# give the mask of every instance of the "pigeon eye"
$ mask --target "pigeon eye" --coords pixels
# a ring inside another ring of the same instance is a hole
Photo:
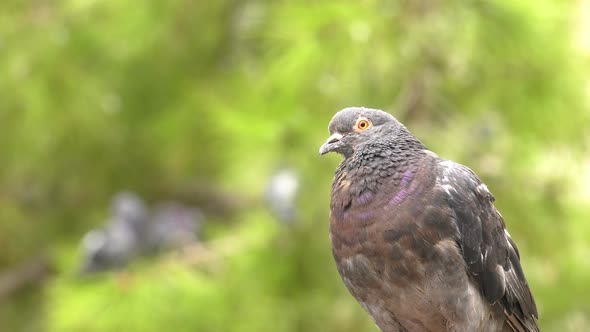
[[[369,121],[365,119],[360,119],[362,120],[358,121],[356,126],[359,131],[360,129],[360,131],[368,129],[370,127],[370,123]]]

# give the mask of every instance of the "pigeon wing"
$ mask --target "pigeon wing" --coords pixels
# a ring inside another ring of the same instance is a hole
[[[438,164],[437,185],[445,192],[448,203],[454,214],[454,220],[459,230],[459,237],[457,241],[461,249],[468,271],[480,289],[481,293],[490,304],[500,306],[505,315],[506,321],[514,332],[539,332],[537,323],[538,315],[536,305],[529,288],[521,266],[519,253],[515,244],[506,230],[503,218],[493,204],[495,198],[474,172],[467,167],[450,161],[443,161]]]

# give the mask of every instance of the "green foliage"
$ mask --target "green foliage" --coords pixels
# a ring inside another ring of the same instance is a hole
[[[320,265],[329,258],[324,246],[318,246],[317,235],[308,231],[279,229],[276,222],[262,212],[245,215],[244,223],[237,226],[230,238],[212,240],[211,248],[185,254],[185,260],[179,261],[173,257],[162,258],[157,264],[148,266],[140,264],[125,272],[100,276],[85,280],[65,276],[54,281],[48,307],[52,308],[49,319],[49,331],[159,331],[164,328],[176,331],[276,331],[321,330],[328,327],[344,331],[356,331],[361,326],[368,326],[364,316],[353,312],[357,305],[348,300],[334,308],[332,298],[338,296],[340,285],[332,282],[337,277],[333,267]],[[299,245],[306,242],[316,244],[311,246]],[[351,315],[342,317],[343,312]]]
[[[588,67],[573,45],[574,7],[569,2],[507,1],[234,1],[196,2],[177,0],[160,2],[108,1],[9,1],[0,3],[0,227],[0,267],[11,267],[48,248],[57,251],[58,273],[41,291],[18,293],[6,310],[0,301],[0,321],[9,323],[11,331],[95,332],[128,331],[373,331],[371,322],[344,289],[331,261],[327,232],[328,196],[337,157],[317,158],[317,149],[327,136],[326,125],[337,110],[354,104],[390,110],[440,156],[470,165],[488,184],[522,253],[524,267],[540,308],[543,331],[579,331],[590,320],[588,240],[589,169],[584,166],[590,125],[586,91]],[[171,256],[140,262],[124,272],[87,279],[76,278],[77,242],[84,231],[102,222],[110,196],[121,189],[133,189],[152,202],[204,183],[239,194],[245,201],[241,210],[229,220],[213,216],[207,226],[206,250],[193,253],[199,259]],[[295,166],[303,176],[299,224],[291,228],[281,227],[260,208],[259,199],[270,170],[283,162]]]

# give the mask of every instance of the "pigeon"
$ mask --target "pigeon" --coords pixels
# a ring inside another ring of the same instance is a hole
[[[189,207],[177,202],[167,202],[159,205],[154,209],[149,227],[147,241],[149,250],[153,252],[159,252],[167,250],[179,249],[197,241],[197,236],[204,219],[202,214],[199,209]]]
[[[271,177],[265,192],[265,200],[266,204],[275,217],[284,224],[292,226],[297,218],[296,207],[296,203],[299,186],[299,178],[296,172],[292,168],[281,167]]]
[[[537,308],[521,266],[519,250],[506,229],[503,218],[494,205],[495,198],[474,172],[466,166],[442,159],[428,149],[391,115],[381,110],[352,106],[336,113],[329,125],[330,138],[320,148],[320,156],[334,151],[344,157],[335,173],[330,202],[330,236],[333,254],[339,274],[349,291],[383,332],[439,331],[508,332],[522,332],[539,331]]]
[[[93,273],[123,267],[133,259],[140,255],[143,249],[143,243],[148,231],[149,226],[148,222],[149,216],[149,212],[142,199],[134,193],[130,192],[122,192],[114,195],[111,206],[111,215],[107,224],[103,229],[98,229],[92,230],[85,235],[82,240],[82,250],[84,258],[81,273],[86,274]]]
[[[122,192],[114,195],[111,206],[111,215],[108,222],[103,228],[92,230],[86,234],[82,240],[83,261],[81,270],[82,274],[88,274],[110,270],[121,269],[137,258],[170,250],[179,249],[197,241],[198,233],[205,219],[200,210],[177,202],[170,202],[158,204],[151,212],[143,201],[137,194],[130,192]]]

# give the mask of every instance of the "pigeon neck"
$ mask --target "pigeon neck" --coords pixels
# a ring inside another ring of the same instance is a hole
[[[364,154],[345,159],[337,169],[332,189],[332,198],[331,207],[336,220],[355,220],[362,223],[366,223],[373,218],[375,211],[369,207],[376,200],[383,201],[386,205],[398,206],[419,189],[419,182],[417,178],[422,160],[426,154],[414,150],[399,151],[391,149],[382,149],[372,152],[368,150]],[[355,212],[351,214],[350,210],[352,206],[356,207]]]
[[[375,193],[380,190],[381,187],[386,186],[388,191],[395,188],[405,189],[409,187],[419,167],[421,161],[426,155],[420,152],[426,148],[414,137],[413,141],[403,141],[394,145],[377,142],[365,147],[361,153],[357,153],[343,162],[342,167],[338,170],[350,181],[350,185],[348,189],[349,193],[352,197],[361,197],[368,192]]]
[[[352,205],[366,207],[376,199],[387,199],[391,205],[399,205],[415,192],[418,188],[416,177],[420,169],[420,165],[426,156],[423,152],[426,148],[420,141],[413,136],[403,127],[390,128],[385,127],[374,136],[372,140],[358,146],[352,155],[344,159],[336,172],[332,190],[332,209],[336,217],[344,217],[346,212]],[[370,218],[370,208],[367,214],[358,218],[362,219]]]

